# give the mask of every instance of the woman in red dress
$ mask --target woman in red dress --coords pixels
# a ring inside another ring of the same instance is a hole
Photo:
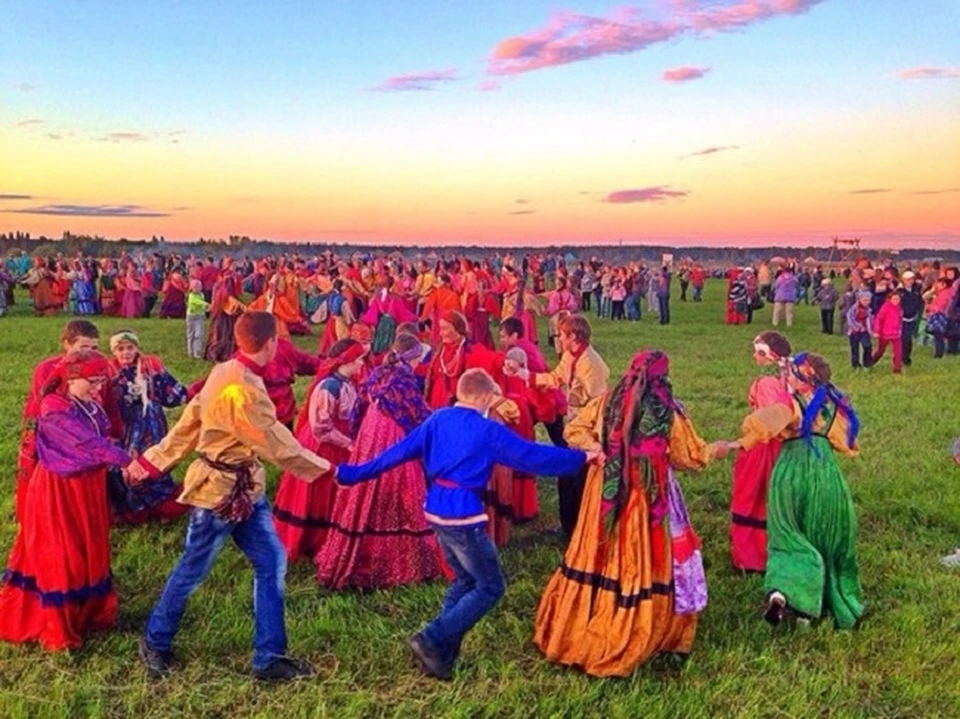
[[[39,641],[46,650],[55,651],[80,648],[87,632],[112,628],[117,620],[117,596],[112,584],[109,535],[111,521],[106,479],[107,466],[127,466],[131,458],[108,439],[110,423],[103,408],[94,400],[98,389],[108,380],[109,366],[105,357],[97,352],[83,351],[65,356],[45,387],[37,429],[37,462],[25,493],[21,523],[0,588],[0,640],[16,643]]]
[[[766,523],[767,491],[771,474],[781,449],[781,440],[774,440],[758,444],[751,449],[739,451],[734,462],[731,498],[731,556],[734,567],[743,571],[765,572],[767,557],[767,538]],[[757,378],[750,387],[749,400],[751,412],[776,403],[787,390],[786,373],[792,350],[789,341],[778,332],[769,331],[760,333],[754,341],[754,359],[759,366],[776,366],[777,374]]]
[[[311,386],[297,422],[295,434],[300,444],[337,466],[346,463],[353,448],[350,418],[358,396],[354,379],[362,369],[365,352],[363,345],[347,338],[338,342],[330,350],[329,357],[321,366]],[[333,476],[322,477],[314,482],[305,482],[287,471],[281,477],[274,505],[274,514],[277,533],[291,561],[314,557],[321,548],[326,537],[337,489]]]
[[[332,589],[378,589],[428,581],[442,577],[440,557],[435,536],[426,521],[423,510],[427,485],[420,462],[411,460],[371,481],[337,489],[328,537],[315,559],[319,583]],[[371,460],[400,441],[430,414],[413,371],[422,357],[422,344],[415,336],[400,334],[383,363],[361,387],[353,421],[360,426],[349,464],[359,464]]]
[[[456,387],[460,377],[467,369],[480,368],[487,370],[496,381],[502,381],[502,357],[497,353],[467,339],[467,319],[459,312],[448,311],[440,318],[438,323],[440,346],[435,352],[427,375],[426,388],[427,403],[431,409],[438,409],[450,406],[456,396]]]

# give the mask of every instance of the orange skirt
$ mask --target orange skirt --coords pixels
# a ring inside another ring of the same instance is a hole
[[[637,469],[631,473],[628,501],[605,544],[601,548],[601,501],[603,477],[602,467],[590,466],[577,525],[560,567],[548,583],[537,610],[534,641],[549,661],[578,667],[592,676],[628,676],[640,665],[659,653],[688,654],[694,644],[698,614],[677,615],[674,610],[673,560],[667,520],[651,527],[646,496],[639,486]]]

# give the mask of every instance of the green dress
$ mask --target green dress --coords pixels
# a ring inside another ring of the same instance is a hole
[[[790,608],[809,617],[820,617],[825,609],[831,611],[839,628],[852,628],[864,612],[856,549],[857,524],[855,510],[847,483],[837,463],[829,437],[835,429],[836,412],[822,415],[809,442],[799,436],[789,438],[784,443],[770,480],[767,515],[768,553],[765,587],[768,593],[779,592],[784,595]]]

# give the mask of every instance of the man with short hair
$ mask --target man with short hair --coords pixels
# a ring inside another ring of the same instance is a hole
[[[514,363],[506,361],[504,371],[509,376],[518,376],[530,383],[531,387],[562,389],[566,395],[567,407],[566,422],[567,426],[585,408],[590,401],[606,394],[610,372],[603,359],[590,343],[592,334],[590,324],[583,316],[574,315],[566,317],[560,324],[560,339],[563,353],[556,368],[549,372],[537,372],[521,369]],[[578,517],[585,479],[585,469],[575,474],[558,477],[559,512],[562,530],[568,538],[572,535]],[[551,439],[559,446],[568,446],[561,436],[558,440],[551,432]]]
[[[132,482],[167,472],[194,450],[200,455],[188,468],[179,502],[192,506],[185,549],[147,623],[138,651],[152,679],[167,675],[177,664],[171,648],[189,597],[206,578],[226,539],[230,536],[253,565],[255,630],[253,666],[255,678],[267,681],[285,681],[314,674],[309,664],[286,656],[287,643],[284,615],[284,584],[287,564],[286,553],[276,534],[272,513],[264,493],[266,474],[260,459],[266,460],[310,483],[332,469],[328,461],[303,448],[279,420],[262,378],[266,367],[276,354],[278,345],[277,319],[268,312],[247,312],[237,320],[234,331],[239,352],[234,359],[215,365],[199,394],[187,406],[180,420],[160,444],[147,450],[126,472]]]

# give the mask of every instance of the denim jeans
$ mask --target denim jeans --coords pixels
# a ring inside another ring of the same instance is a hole
[[[272,513],[265,497],[255,504],[252,516],[246,521],[234,523],[222,521],[210,510],[194,508],[190,516],[184,551],[147,623],[145,637],[153,648],[163,651],[171,648],[190,595],[199,587],[208,575],[226,539],[230,536],[254,567],[254,604],[255,626],[253,667],[264,670],[272,661],[286,653],[287,643],[284,615],[284,592],[287,561],[285,551],[276,534]]]
[[[641,306],[640,297],[636,295],[628,295],[625,302],[626,318],[631,321],[639,321],[641,318]]]
[[[440,548],[455,577],[444,598],[440,614],[424,629],[423,634],[429,646],[450,662],[456,658],[462,638],[476,623],[496,605],[505,592],[505,583],[500,566],[496,547],[487,534],[485,524],[468,527],[452,527],[433,524]]]
[[[865,367],[869,368],[872,364],[872,343],[870,334],[867,332],[859,332],[849,335],[849,339],[851,358],[851,364],[853,368]]]
[[[695,285],[693,289],[693,302],[702,302],[702,295],[703,287]]]
[[[658,295],[659,316],[660,314],[659,324],[664,325],[669,324],[670,319],[669,300],[669,296]]]

